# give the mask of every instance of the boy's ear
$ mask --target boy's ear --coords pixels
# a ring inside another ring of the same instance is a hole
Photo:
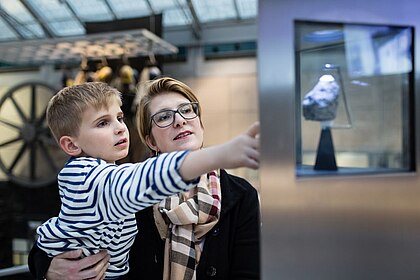
[[[147,146],[152,150],[155,151],[159,152],[157,147],[153,138],[154,137],[150,135],[146,135],[145,139],[146,141]]]
[[[68,136],[62,136],[59,141],[60,146],[62,150],[66,153],[71,156],[76,156],[80,155],[82,151],[73,141],[72,137]]]

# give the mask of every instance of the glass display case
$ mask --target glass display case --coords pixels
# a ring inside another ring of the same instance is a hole
[[[296,176],[338,175],[345,174],[404,172],[415,171],[414,130],[414,39],[414,28],[410,26],[398,26],[346,23],[318,22],[297,19],[294,23],[295,32],[296,98]]]

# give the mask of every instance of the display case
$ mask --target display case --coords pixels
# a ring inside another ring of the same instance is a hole
[[[295,40],[296,90],[296,172],[298,177],[305,176],[353,174],[368,174],[394,172],[415,172],[414,129],[414,28],[410,26],[398,26],[295,20],[294,25]]]

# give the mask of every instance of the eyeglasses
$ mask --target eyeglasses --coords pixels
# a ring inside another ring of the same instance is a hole
[[[190,102],[192,103],[188,103],[180,105],[177,109],[178,110],[167,110],[161,111],[155,114],[151,117],[151,121],[153,121],[158,127],[163,128],[167,127],[173,124],[175,120],[175,114],[177,113],[184,118],[184,119],[189,120],[193,119],[197,117],[199,113],[199,106],[198,102]]]

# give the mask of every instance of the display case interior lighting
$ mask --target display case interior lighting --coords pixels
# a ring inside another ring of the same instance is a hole
[[[344,34],[342,30],[337,29],[333,29],[331,30],[320,30],[309,33],[304,36],[304,40],[308,42],[331,42],[336,41],[343,40],[344,36]]]

